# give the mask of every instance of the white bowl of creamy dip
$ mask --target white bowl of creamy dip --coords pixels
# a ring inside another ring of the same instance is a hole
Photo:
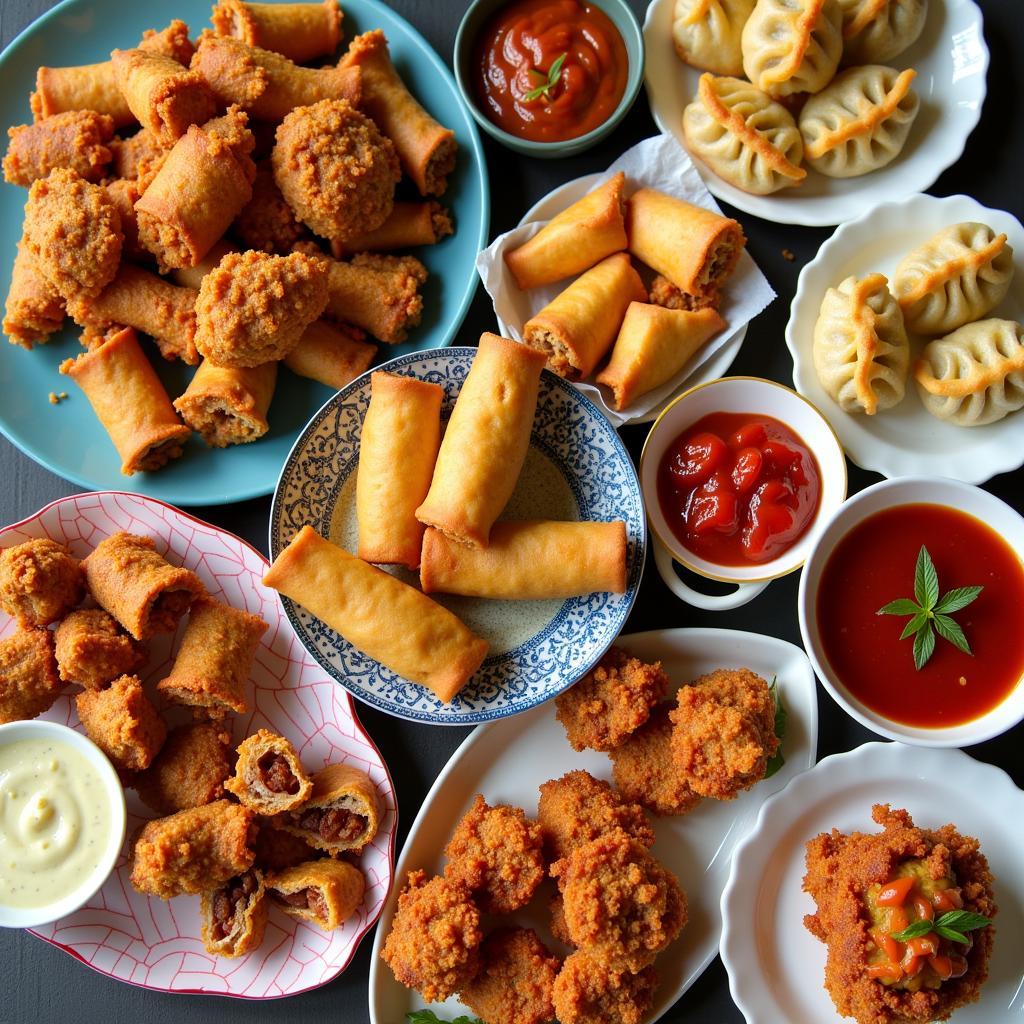
[[[104,754],[87,737],[63,725],[41,719],[0,725],[0,927],[32,927],[59,919],[82,907],[95,893],[113,870],[124,839],[126,823],[125,797],[116,772]]]

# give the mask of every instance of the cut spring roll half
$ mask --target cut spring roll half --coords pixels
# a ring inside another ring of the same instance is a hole
[[[241,803],[262,815],[268,816],[288,811],[303,804],[311,794],[313,785],[303,768],[294,747],[285,737],[260,729],[241,743],[237,749],[238,757],[234,776],[225,782],[225,788],[236,795]]]
[[[268,914],[268,904],[263,871],[254,867],[213,889],[202,893],[200,899],[201,937],[207,951],[221,957],[236,958],[258,948],[264,937]]]
[[[315,924],[324,931],[331,931],[343,924],[361,904],[365,887],[365,880],[361,870],[344,861],[336,861],[328,858],[301,864],[272,876],[267,881],[269,896],[289,915]]]
[[[209,447],[219,448],[252,442],[263,436],[269,428],[267,413],[274,392],[278,371],[276,361],[250,368],[219,367],[203,360],[184,393],[172,403],[187,424],[200,435]]]

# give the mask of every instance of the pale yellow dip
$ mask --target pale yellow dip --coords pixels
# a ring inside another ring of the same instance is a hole
[[[71,745],[43,737],[16,741],[0,747],[0,903],[13,908],[32,909],[52,905],[92,881],[107,848],[112,821],[112,811],[106,789],[99,774],[86,757]]]

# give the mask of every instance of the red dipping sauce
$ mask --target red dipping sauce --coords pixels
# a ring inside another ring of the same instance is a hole
[[[565,141],[581,136],[603,124],[617,107],[625,91],[629,61],[622,37],[610,19],[597,6],[578,0],[514,0],[489,19],[478,42],[476,54],[478,103],[489,119],[505,131],[520,138],[541,142]],[[564,53],[565,58],[555,82],[546,95],[526,98],[548,81],[550,69]]]
[[[1024,606],[1024,573],[1020,561],[1003,538],[979,519],[949,507],[931,504],[906,504],[873,514],[842,537],[824,566],[816,596],[819,638],[832,670],[850,694],[877,713],[902,724],[915,727],[951,727],[974,720],[998,705],[1012,692],[1024,674],[1024,643],[1021,632],[1021,610]],[[954,615],[973,651],[973,658],[938,636],[933,654],[919,672],[914,666],[912,639],[898,639],[909,618],[876,614],[879,608],[898,598],[913,598],[915,567],[920,547],[926,546],[938,573],[940,595],[956,587],[980,585],[984,588],[975,601]]]
[[[748,413],[713,413],[697,421],[668,447],[658,468],[658,500],[668,525],[681,545],[707,561],[728,567],[769,561],[784,553],[807,531],[815,516],[821,497],[820,473],[816,459],[799,436],[783,423],[771,417]]]

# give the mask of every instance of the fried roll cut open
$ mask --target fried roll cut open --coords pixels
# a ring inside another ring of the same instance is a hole
[[[266,882],[269,895],[289,916],[314,923],[324,931],[332,931],[348,920],[362,902],[365,889],[365,878],[360,870],[347,862],[327,858],[301,864],[270,876]]]
[[[146,640],[158,633],[172,632],[196,599],[206,594],[205,588],[198,576],[185,568],[172,565],[155,550],[155,541],[151,538],[121,531],[100,542],[83,562],[88,589],[97,603],[109,613],[137,640]]]
[[[624,172],[617,172],[614,176],[554,217],[531,239],[505,254],[505,262],[520,289],[525,290],[552,283],[587,270],[608,256],[627,249],[625,218]]]
[[[356,509],[358,525],[358,556],[368,562],[404,565],[411,569],[418,568],[425,527],[414,514],[429,490],[440,443],[440,414],[444,391],[439,385],[403,376],[378,371],[371,374],[371,399],[363,421],[356,484]]]
[[[369,369],[377,352],[377,346],[365,341],[365,332],[345,325],[333,325],[323,320],[316,320],[306,328],[296,345],[282,361],[295,374],[317,381],[335,390],[340,389]]]
[[[331,239],[332,254],[337,258],[365,252],[392,252],[427,245],[433,245],[454,232],[451,216],[438,202],[407,202],[399,201],[394,203],[391,215],[381,226],[374,230],[354,235],[345,239]]]
[[[488,642],[477,636],[453,614],[411,586],[352,555],[323,538],[309,525],[303,527],[276,559],[262,582],[303,606],[359,650],[400,675],[433,691],[444,702],[450,702],[485,660]]]
[[[228,368],[215,366],[205,359],[200,365],[184,393],[172,403],[187,424],[200,435],[209,447],[219,448],[252,442],[263,436],[269,428],[267,414],[277,381],[277,362],[272,362],[251,368]]]
[[[341,38],[342,12],[336,0],[300,3],[254,3],[243,0],[221,0],[212,9],[212,22],[216,35],[236,38],[249,45],[276,52],[298,63],[309,62],[315,58],[333,55]]]
[[[624,521],[606,522],[505,521],[494,523],[486,549],[459,544],[433,528],[427,531],[423,541],[420,577],[423,593],[439,592],[487,598],[513,600],[564,598],[598,592],[625,593],[627,578],[626,562],[627,540]]]
[[[17,252],[12,271],[11,282],[5,304],[5,312],[2,327],[10,342],[29,350],[36,344],[45,344],[51,335],[62,328],[65,312],[65,302],[57,290],[39,270],[23,238],[18,243]]]
[[[481,336],[479,346],[448,423],[441,444],[429,492],[415,513],[420,522],[438,529],[457,542],[478,547],[486,546],[491,528],[509,501],[527,453],[535,414],[544,355],[514,341],[487,332]]]
[[[97,182],[104,177],[112,157],[110,146],[114,130],[113,120],[108,116],[89,111],[64,112],[35,124],[14,126],[8,129],[9,145],[3,161],[4,178],[7,182],[28,187],[36,180],[47,177],[54,167],[64,167],[74,170],[87,181]]]
[[[173,703],[206,708],[215,716],[232,711],[242,713],[247,710],[246,687],[260,639],[268,627],[263,618],[208,597],[201,597],[194,603],[170,674],[158,683],[157,690]]]
[[[238,758],[234,776],[227,781],[225,788],[234,793],[240,802],[262,815],[268,816],[288,811],[303,804],[310,796],[313,785],[303,768],[292,744],[282,736],[261,729],[241,742],[238,748]]]
[[[264,937],[269,909],[263,872],[259,868],[253,867],[216,888],[202,893],[200,900],[201,936],[206,951],[221,957],[236,958],[258,948]]]
[[[99,689],[119,676],[131,674],[143,664],[146,657],[144,648],[121,630],[114,618],[101,608],[87,608],[73,611],[59,622],[54,634],[56,658],[61,679],[65,682],[75,682],[87,689]]]

